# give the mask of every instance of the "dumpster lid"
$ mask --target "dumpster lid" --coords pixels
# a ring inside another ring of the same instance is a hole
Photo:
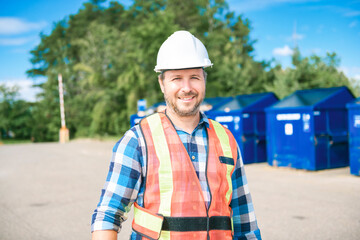
[[[210,105],[214,108],[215,107],[217,107],[228,102],[232,100],[232,97],[214,97],[212,98],[205,98],[202,104],[205,105]]]
[[[360,97],[351,102],[347,104],[347,107],[360,107]]]
[[[283,108],[292,107],[290,108],[299,107],[311,107],[323,102],[332,97],[344,91],[350,91],[345,87],[335,87],[333,88],[322,88],[316,89],[298,90],[292,94],[270,107],[271,109]]]
[[[221,105],[216,108],[212,109],[218,111],[225,111],[240,110],[249,107],[249,108],[253,105],[258,102],[267,99],[265,98],[271,96],[277,99],[275,95],[272,93],[254,93],[256,94],[251,94],[239,95],[232,98],[232,100],[231,100],[226,103]]]

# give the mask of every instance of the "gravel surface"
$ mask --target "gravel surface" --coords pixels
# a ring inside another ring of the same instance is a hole
[[[91,239],[90,227],[91,215],[97,204],[106,176],[111,156],[112,147],[116,142],[81,140],[65,144],[53,143],[6,145],[0,145],[0,211],[0,240],[26,239],[37,240],[56,240],[65,239],[70,240]],[[271,167],[264,163],[247,165],[245,167],[257,217],[263,239],[276,240],[288,239],[295,240],[327,239],[336,240],[355,240],[360,238],[360,177],[350,175],[348,167],[314,172],[284,168]],[[132,213],[124,224],[118,238],[122,240],[129,239],[131,227]]]

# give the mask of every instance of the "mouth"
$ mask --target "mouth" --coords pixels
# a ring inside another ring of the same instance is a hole
[[[195,94],[194,96],[179,97],[177,98],[180,100],[184,102],[190,102],[195,98]]]

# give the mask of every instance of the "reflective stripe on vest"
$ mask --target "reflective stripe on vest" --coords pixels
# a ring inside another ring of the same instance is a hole
[[[220,141],[221,147],[223,151],[224,157],[231,158],[232,158],[232,153],[228,136],[224,128],[220,123],[213,121],[211,121],[211,122],[218,137]],[[226,164],[227,169],[227,173],[226,175],[229,188],[226,194],[226,198],[229,203],[230,201],[230,197],[232,193],[232,187],[231,174],[234,168],[232,165],[228,164]]]
[[[145,140],[147,151],[147,172],[144,199],[144,208],[154,215],[159,214],[164,216],[166,220],[166,227],[161,231],[159,239],[184,240],[197,238],[198,240],[207,239],[208,234],[211,239],[232,239],[231,230],[227,225],[231,216],[230,206],[232,191],[231,176],[234,170],[237,157],[237,144],[230,132],[217,122],[210,120],[210,125],[207,129],[208,137],[208,149],[206,171],[208,186],[211,196],[210,206],[207,208],[200,183],[191,160],[173,125],[166,115],[162,113],[157,113],[145,118],[139,123]],[[205,219],[205,229],[201,227],[192,228],[171,226],[171,224],[191,222],[196,222],[202,226]],[[221,228],[216,228],[218,220],[224,223]],[[137,214],[134,218],[133,227],[135,222],[139,223],[136,218],[141,215]],[[215,227],[210,227],[211,223],[215,223]],[[149,232],[139,232],[144,235]]]
[[[171,199],[173,191],[173,184],[172,186],[173,180],[172,171],[168,171],[171,169],[171,161],[170,156],[169,149],[165,147],[167,143],[164,132],[161,122],[160,116],[157,114],[152,114],[148,119],[149,126],[152,133],[153,140],[155,148],[156,153],[159,159],[161,159],[158,172],[160,181],[159,180],[160,196],[160,205],[158,213],[167,216],[171,216]]]
[[[159,239],[163,223],[163,217],[152,213],[141,207],[136,203],[134,205],[134,221],[132,225],[132,227],[135,231],[144,236],[151,239]]]

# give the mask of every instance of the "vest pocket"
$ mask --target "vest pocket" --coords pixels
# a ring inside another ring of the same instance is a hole
[[[159,239],[161,230],[162,228],[164,217],[160,215],[152,213],[152,212],[145,208],[141,207],[136,203],[134,205],[134,217],[132,225],[133,230],[139,234],[150,239]]]
[[[219,161],[222,163],[230,165],[234,165],[234,159],[232,158],[227,157],[223,156],[219,156]]]

